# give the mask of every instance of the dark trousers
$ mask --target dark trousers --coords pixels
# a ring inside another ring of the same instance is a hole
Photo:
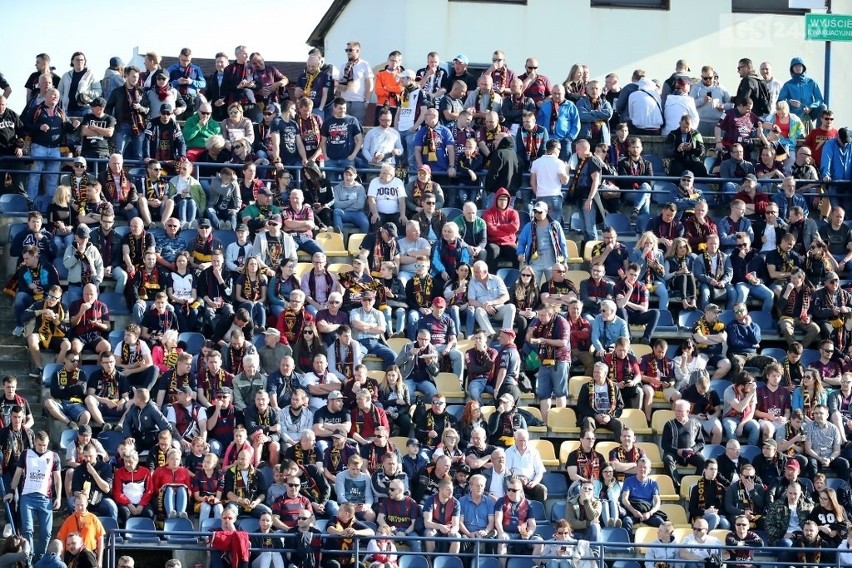
[[[490,265],[499,260],[511,262],[512,267],[516,268],[519,266],[517,250],[517,245],[513,245],[509,244],[499,245],[495,243],[488,243],[485,248],[487,256],[486,261]]]
[[[686,457],[666,451],[663,456],[664,466],[668,474],[672,479],[677,487],[679,488],[681,477],[677,470],[678,465],[692,465],[696,467],[695,474],[700,476],[704,471],[705,458],[701,454],[696,452]]]
[[[645,325],[645,330],[643,334],[643,339],[649,344],[657,326],[660,316],[659,310],[655,309],[649,309],[644,312],[632,312],[623,308],[618,310],[619,316],[623,319],[630,325]]]

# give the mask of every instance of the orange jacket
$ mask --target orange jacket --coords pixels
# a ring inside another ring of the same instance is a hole
[[[375,89],[378,107],[384,106],[386,102],[391,107],[397,107],[399,102],[399,96],[403,88],[398,79],[399,74],[403,69],[393,72],[384,69],[376,74]]]

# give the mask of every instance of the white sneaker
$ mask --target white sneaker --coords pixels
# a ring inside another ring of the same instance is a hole
[[[189,223],[189,229],[192,230],[193,230],[197,229],[198,223],[198,221],[197,220],[193,220],[193,221]]]
[[[222,226],[223,230],[232,230],[234,229],[232,226],[230,221],[224,221],[223,223],[222,221]]]
[[[181,225],[181,230],[186,230],[190,228],[190,224],[187,222],[182,222]]]
[[[24,332],[24,328],[22,326],[18,326],[13,330],[12,334],[14,337],[18,337],[18,338],[22,337]]]

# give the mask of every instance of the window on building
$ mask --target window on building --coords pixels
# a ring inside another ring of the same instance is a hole
[[[507,4],[514,4],[525,5],[528,3],[527,0],[449,0],[447,1],[454,2],[479,3]]]
[[[791,9],[789,6],[789,0],[732,0],[732,12],[737,13],[754,13],[769,14],[800,15],[805,14],[810,12],[810,10],[804,9]]]
[[[646,9],[669,10],[670,6],[670,0],[590,0],[590,4],[592,8],[633,8]]]

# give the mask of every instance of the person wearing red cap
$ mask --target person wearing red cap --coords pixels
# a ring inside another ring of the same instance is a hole
[[[456,349],[457,331],[455,322],[446,312],[447,302],[443,297],[437,296],[432,300],[430,313],[422,317],[418,322],[418,330],[427,330],[430,334],[430,341],[442,357],[448,357],[452,366],[453,372],[457,377],[462,378],[462,354]]]

